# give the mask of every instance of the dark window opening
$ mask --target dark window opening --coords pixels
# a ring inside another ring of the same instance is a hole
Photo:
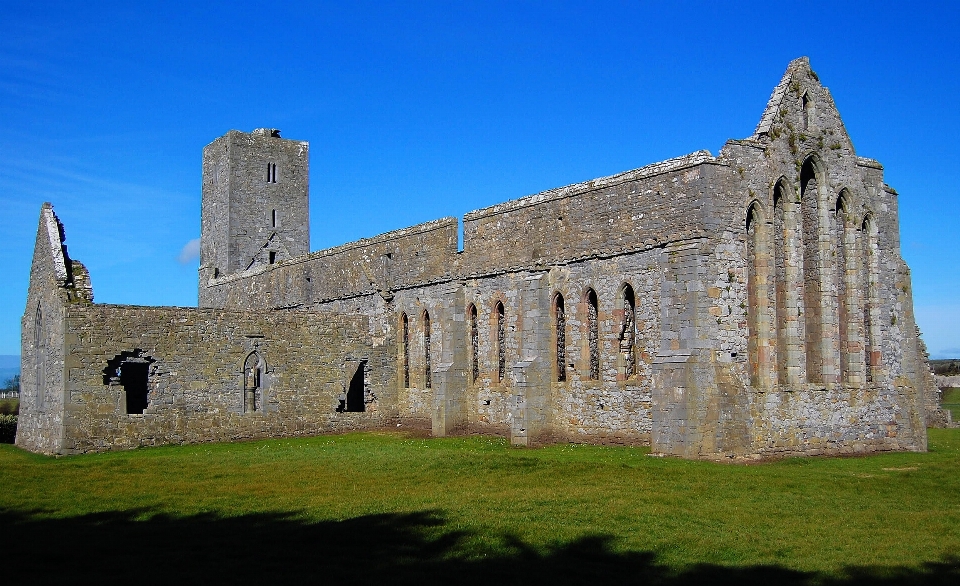
[[[126,404],[126,414],[142,414],[148,406],[149,380],[150,366],[155,360],[145,355],[140,348],[133,351],[125,351],[108,361],[106,367],[103,371],[103,384],[108,385],[122,385]]]
[[[555,309],[556,345],[556,355],[557,381],[562,382],[566,381],[566,365],[565,348],[566,344],[565,333],[565,315],[564,300],[562,295],[558,293],[556,296]]]
[[[267,163],[267,167],[266,180],[267,183],[276,183],[276,163]]]
[[[505,311],[502,303],[498,302],[496,307],[497,331],[497,340],[498,380],[502,382],[505,378],[506,363],[505,350]]]
[[[598,321],[598,300],[594,290],[589,289],[587,293],[587,317],[589,352],[589,378],[592,380],[599,380],[600,376],[599,342]]]
[[[365,412],[365,379],[366,361],[361,361],[358,366],[350,382],[346,399],[346,412]]]
[[[809,127],[812,111],[812,102],[809,97],[809,95],[805,93],[802,97],[801,102],[802,107],[801,114],[801,124],[803,130],[807,130]]]
[[[274,208],[271,213],[271,223],[274,228],[277,226],[277,212]]]
[[[424,366],[425,388],[432,388],[431,371],[431,354],[430,350],[431,340],[431,325],[429,313],[424,312],[423,316],[424,324]]]
[[[479,342],[477,318],[477,310],[475,305],[471,304],[468,310],[468,315],[470,331],[471,349],[471,382],[476,383],[479,378]]]
[[[277,255],[276,251],[269,251],[269,264],[275,264],[276,260],[276,255]]]
[[[401,315],[402,335],[402,349],[403,371],[403,387],[408,389],[410,385],[409,358],[409,324],[407,315],[405,313]]]
[[[149,364],[145,362],[134,362],[126,361],[121,364],[119,372],[121,385],[123,386],[126,397],[126,410],[128,414],[142,414],[148,405],[148,378]]]
[[[620,350],[624,360],[624,376],[628,378],[638,373],[637,372],[635,354],[635,295],[632,288],[628,283],[623,290],[623,309],[624,313],[623,320],[622,329],[620,337]]]

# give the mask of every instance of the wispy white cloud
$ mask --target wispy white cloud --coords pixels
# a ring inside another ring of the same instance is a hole
[[[200,247],[200,238],[189,240],[182,248],[178,256],[178,261],[182,264],[188,264],[199,259]]]

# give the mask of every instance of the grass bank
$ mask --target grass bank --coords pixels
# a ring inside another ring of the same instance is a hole
[[[509,448],[503,440],[481,437],[426,439],[371,433],[301,439],[170,447],[54,459],[31,454],[0,445],[0,547],[16,554],[17,568],[41,566],[71,579],[226,582],[307,579],[336,583],[448,581],[459,583],[576,583],[589,579],[670,584],[715,582],[852,583],[955,582],[960,571],[960,430],[930,430],[930,452],[836,459],[796,459],[746,466],[647,457],[646,449],[561,445],[533,450]]]

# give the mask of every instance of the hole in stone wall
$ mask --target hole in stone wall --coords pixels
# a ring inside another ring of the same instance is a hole
[[[364,376],[366,365],[366,361],[361,361],[351,379],[346,398],[346,411],[351,412],[365,412],[365,391]]]
[[[125,361],[120,368],[120,383],[124,388],[126,396],[126,410],[128,414],[142,414],[148,405],[148,378],[149,364],[145,362],[135,362]]]
[[[278,254],[274,251],[270,251],[269,254],[269,264],[275,264],[276,260],[276,255]]]
[[[272,227],[276,227],[277,225],[277,212],[274,208],[271,213],[271,221]]]
[[[126,404],[126,414],[142,414],[148,406],[149,380],[150,366],[155,360],[145,355],[140,348],[133,351],[125,351],[108,361],[106,367],[103,371],[103,384],[108,385],[122,385]]]

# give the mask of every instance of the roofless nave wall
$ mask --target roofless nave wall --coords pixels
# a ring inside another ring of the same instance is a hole
[[[43,208],[23,332],[23,402],[18,444],[36,451],[65,453],[168,443],[298,435],[403,424],[429,426],[435,435],[472,431],[507,434],[515,445],[562,439],[650,444],[655,453],[712,458],[926,449],[926,424],[943,417],[914,322],[909,271],[899,251],[897,193],[884,183],[880,164],[857,156],[828,92],[803,58],[791,63],[751,138],[729,141],[715,158],[705,151],[471,212],[463,220],[463,251],[457,251],[458,220],[449,218],[308,254],[308,145],[263,128],[250,134],[232,131],[204,148],[199,309],[93,305],[83,265],[69,260],[53,209]]]

